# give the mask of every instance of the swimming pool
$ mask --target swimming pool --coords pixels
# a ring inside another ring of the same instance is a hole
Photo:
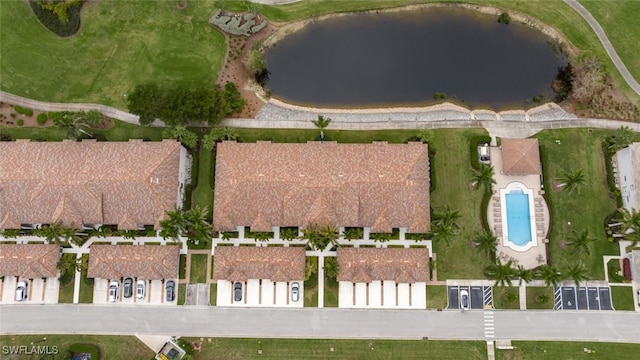
[[[506,208],[506,216],[508,236],[508,240],[512,243],[518,246],[522,246],[532,241],[531,222],[529,198],[529,195],[524,193],[523,189],[517,188],[513,188],[509,193],[505,194]]]

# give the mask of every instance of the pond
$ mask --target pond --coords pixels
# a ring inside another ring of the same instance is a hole
[[[519,23],[499,24],[496,17],[458,8],[426,8],[421,10],[346,15],[313,22],[301,30],[287,36],[265,51],[269,75],[266,87],[274,97],[290,103],[323,107],[377,107],[428,104],[441,93],[470,107],[489,107],[494,109],[534,106],[533,98],[542,95],[544,102],[553,100],[554,95],[551,85],[561,67],[566,66],[567,60],[552,41],[539,31]]]

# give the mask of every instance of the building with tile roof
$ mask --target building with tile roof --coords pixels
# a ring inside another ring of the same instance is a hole
[[[510,139],[504,138],[501,143],[502,161],[502,173],[510,176],[537,175],[541,175],[541,165],[539,149],[539,144],[537,139]]]
[[[411,233],[427,233],[430,229],[429,159],[427,145],[422,143],[392,144],[381,142],[370,144],[340,144],[333,142],[309,142],[305,144],[279,144],[268,142],[248,143],[224,142],[217,146],[214,204],[214,229],[220,231],[232,231],[239,227],[249,226],[251,231],[269,232],[275,227],[294,227],[305,228],[311,225],[323,225],[353,227],[368,227],[374,233],[391,233],[393,228],[405,228]]]
[[[0,244],[0,276],[16,276],[22,278],[53,278],[57,277],[57,264],[60,257],[60,246],[53,244]]]
[[[163,246],[155,245],[91,245],[90,252],[87,276],[90,278],[111,279],[119,279],[125,277],[134,277],[149,280],[176,279],[178,276],[180,246],[168,245]]]
[[[186,150],[178,141],[146,142],[132,139],[128,142],[98,142],[94,140],[53,142],[35,142],[19,140],[15,142],[0,142],[0,224],[0,229],[15,229],[24,224],[51,224],[59,221],[66,226],[79,227],[83,225],[115,225],[121,230],[136,230],[145,225],[151,225],[157,228],[166,211],[182,205],[185,186],[188,180],[189,158]]]
[[[233,282],[237,281],[244,282],[250,279],[268,279],[275,282],[304,281],[305,275],[305,249],[300,247],[232,247],[220,246],[215,248],[214,280],[225,280]]]

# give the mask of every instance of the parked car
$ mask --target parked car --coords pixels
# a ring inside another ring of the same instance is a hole
[[[145,280],[139,279],[137,282],[136,289],[136,293],[137,299],[143,299],[145,296],[145,292],[146,284]]]
[[[131,278],[126,278],[123,283],[123,294],[125,298],[130,298],[133,294],[133,279]]]
[[[175,282],[171,280],[166,282],[166,301],[169,302],[174,301],[175,295]]]
[[[297,282],[293,282],[291,285],[291,298],[293,302],[295,302],[299,301],[299,283]]]
[[[28,291],[28,286],[27,282],[23,281],[19,281],[17,285],[16,291],[16,295],[15,300],[19,302],[24,301],[27,299]]]
[[[110,282],[109,288],[108,301],[111,302],[115,302],[118,300],[119,294],[119,282],[115,280]]]
[[[240,282],[235,282],[234,285],[234,301],[241,301],[242,299],[242,283]]]
[[[461,299],[460,305],[463,310],[469,310],[469,293],[467,290],[463,289],[460,291],[460,295]]]

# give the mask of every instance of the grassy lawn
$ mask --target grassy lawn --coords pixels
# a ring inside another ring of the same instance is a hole
[[[554,301],[553,289],[549,287],[527,287],[527,309],[553,309]],[[545,296],[547,300],[543,302]]]
[[[89,303],[87,304],[93,303],[93,290],[94,284],[93,279],[88,279],[86,276],[86,272],[81,272],[82,275],[80,283],[79,303]],[[85,253],[82,257],[82,261],[84,264],[88,264],[89,255]]]
[[[595,279],[604,279],[604,270],[602,260],[602,255],[618,255],[618,245],[608,243],[604,229],[604,218],[616,209],[615,202],[609,198],[605,169],[604,157],[601,147],[601,139],[611,132],[602,130],[594,130],[590,132],[585,129],[546,130],[536,135],[540,142],[546,197],[551,209],[551,227],[549,249],[550,263],[558,267],[561,271],[577,260],[583,261],[589,271],[589,275]],[[577,193],[570,194],[565,191],[553,191],[552,185],[564,171],[569,171],[582,168],[586,181]],[[571,249],[561,247],[561,241],[570,237],[573,231],[581,232],[587,230],[590,236],[597,240],[590,245],[591,254],[581,254],[578,259],[571,253]],[[559,140],[560,144],[555,143]]]
[[[338,307],[339,301],[338,302],[339,287],[339,283],[334,279],[328,278],[325,274],[324,285],[324,307]]]
[[[217,302],[217,284],[213,283],[211,284],[210,285],[210,305],[215,306],[216,306]]]
[[[180,305],[184,305],[186,297],[186,284],[178,284],[177,304]]]
[[[182,254],[180,255],[179,266],[179,279],[185,279],[186,277],[186,256],[188,255]]]
[[[493,293],[494,305],[496,309],[519,309],[519,291],[518,287],[503,287],[497,286],[493,288]]]
[[[59,293],[58,303],[73,303],[74,285],[74,278],[73,276],[72,279],[71,283],[67,285],[60,284]]]
[[[474,234],[481,229],[481,209],[482,192],[469,190],[471,171],[469,142],[473,136],[487,133],[482,129],[453,130],[449,129],[434,130],[435,136],[432,147],[436,154],[430,155],[432,183],[435,181],[435,189],[431,194],[431,207],[435,210],[440,210],[449,204],[453,210],[459,210],[461,217],[458,221],[460,232],[450,245],[439,243],[434,243],[434,251],[437,255],[437,266],[438,281],[453,278],[467,278],[471,276],[482,276],[484,267],[488,265],[489,261],[486,255],[478,251],[471,249],[470,244]]]
[[[608,261],[607,266],[608,270],[609,282],[616,283],[622,283],[626,282],[626,279],[623,274],[622,271],[620,264],[620,260],[618,259],[612,259]]]
[[[640,3],[636,0],[597,1],[589,0],[580,0],[579,2],[589,11],[602,27],[605,31],[614,48],[636,80],[640,79],[640,57],[637,56],[640,52],[640,27],[636,26],[628,26],[632,23],[637,23],[637,17],[640,12]]]
[[[38,342],[37,345],[53,347],[58,346],[60,356],[40,356],[34,355],[10,356],[6,359],[34,359],[38,358],[43,359],[70,359],[71,355],[69,351],[70,346],[74,344],[92,344],[98,346],[103,359],[150,359],[156,354],[134,336],[109,336],[87,335],[59,335],[44,334],[40,335],[20,335],[0,336],[0,347],[5,346],[26,346],[30,348],[32,343]],[[46,341],[41,340],[46,337]]]
[[[193,189],[191,201],[192,206],[199,206],[202,208],[207,208],[211,217],[212,216],[213,198],[214,169],[215,157],[212,151],[208,151],[204,149],[201,149],[198,154],[198,163],[197,182],[194,189]]]
[[[612,304],[615,310],[635,311],[633,294],[633,290],[631,287],[623,286],[611,286],[610,288],[611,290]]]
[[[318,307],[318,281],[317,272],[310,275],[309,279],[304,282],[304,307]],[[318,256],[313,256],[311,257],[307,257],[307,260],[314,261],[317,267]]]
[[[114,126],[107,130],[91,130],[92,133],[102,133],[110,141],[127,141],[130,139],[142,139],[146,138],[154,141],[158,141],[162,140],[162,128],[146,127],[131,124],[114,119]],[[6,127],[0,126],[0,133],[10,134],[15,139],[32,139],[40,141],[61,141],[66,139],[65,132],[54,126],[40,127]]]
[[[206,23],[214,8],[213,1],[192,1],[185,10],[177,10],[175,2],[133,1],[119,1],[116,5],[109,1],[91,2],[83,6],[80,31],[73,37],[62,39],[52,34],[40,24],[25,1],[2,1],[0,8],[0,23],[12,24],[10,31],[2,31],[0,38],[0,51],[3,55],[0,67],[2,75],[2,90],[40,100],[67,102],[87,102],[98,103],[124,108],[124,95],[138,84],[154,79],[166,83],[187,83],[192,86],[213,84],[222,65],[226,45],[222,34]]]
[[[190,278],[189,282],[193,284],[198,283],[206,283],[207,279],[207,255],[201,254],[191,254]]]
[[[614,343],[584,342],[535,342],[513,341],[514,350],[496,350],[496,360],[517,360],[560,359],[630,359],[635,358],[640,350],[640,344]],[[585,352],[585,348],[591,350],[591,353]]]
[[[281,339],[252,339],[214,338],[210,340],[205,338],[202,347],[202,351],[194,356],[198,359],[326,359],[330,358],[343,359],[486,359],[486,346],[484,342],[458,341],[417,341],[365,340],[311,340]],[[199,338],[184,338],[190,341],[199,341]],[[258,350],[262,350],[262,354],[258,355]]]
[[[427,307],[430,309],[445,309],[447,306],[447,286],[427,286],[426,295],[427,293]]]

